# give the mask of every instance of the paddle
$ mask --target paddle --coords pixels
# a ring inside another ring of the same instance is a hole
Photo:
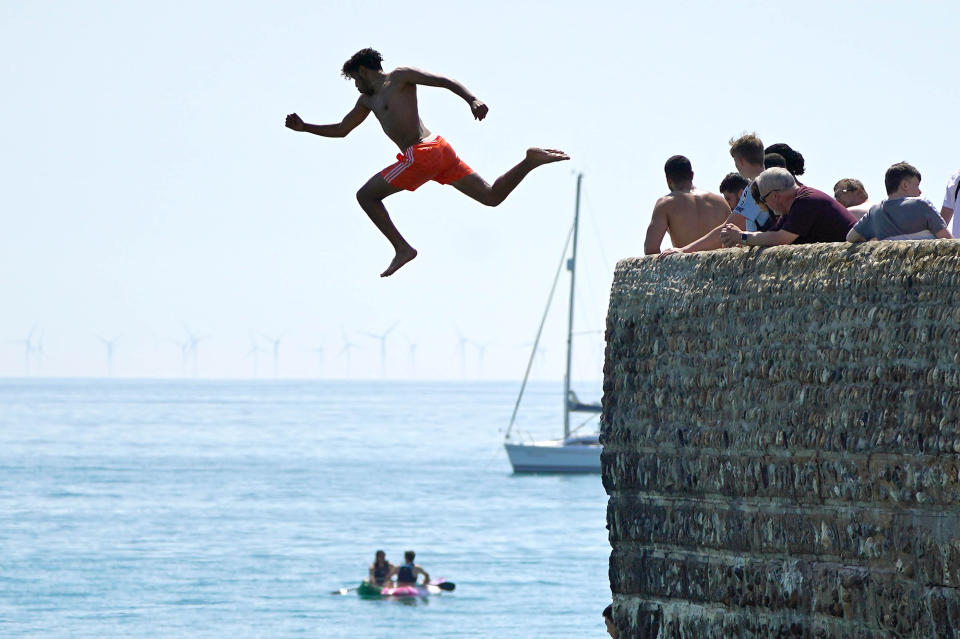
[[[447,592],[451,592],[455,590],[456,586],[455,582],[443,581],[436,583],[430,583],[429,586],[433,586]],[[344,595],[357,590],[359,586],[347,588],[340,588],[329,593],[332,595]]]

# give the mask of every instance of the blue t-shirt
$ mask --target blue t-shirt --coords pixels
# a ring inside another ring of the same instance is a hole
[[[770,219],[770,215],[759,207],[752,197],[749,186],[744,191],[737,205],[733,210],[733,213],[741,215],[746,218],[747,231],[754,232],[763,230],[768,227]]]

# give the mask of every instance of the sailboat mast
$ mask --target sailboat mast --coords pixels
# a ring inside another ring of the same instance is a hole
[[[575,275],[578,239],[578,229],[582,174],[577,175],[577,181],[572,253],[567,265],[571,277],[570,284],[566,360],[563,403],[564,407],[564,439],[570,436],[570,411],[569,402],[571,379],[571,368],[574,306]]]

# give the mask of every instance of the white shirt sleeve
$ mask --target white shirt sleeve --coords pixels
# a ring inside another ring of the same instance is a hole
[[[943,203],[943,207],[956,210],[958,184],[960,184],[960,170],[956,171],[948,181]]]

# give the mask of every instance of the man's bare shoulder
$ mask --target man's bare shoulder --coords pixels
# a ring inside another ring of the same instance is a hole
[[[682,199],[678,199],[678,193],[670,193],[659,198],[656,202],[653,209],[654,213],[669,213],[677,208],[677,207],[682,206]]]
[[[660,197],[657,200],[654,207],[655,208],[668,205],[674,201],[674,194],[671,193]]]
[[[660,197],[655,205],[655,209],[659,207],[667,210],[678,209],[686,209],[695,204],[696,194],[692,192],[684,192],[676,191]]]
[[[414,67],[409,67],[405,66],[396,68],[386,74],[389,80],[395,84],[403,84],[414,83],[428,73],[421,69]]]
[[[712,206],[722,206],[728,208],[729,207],[725,200],[721,195],[702,190],[696,190],[693,194],[697,199]]]

